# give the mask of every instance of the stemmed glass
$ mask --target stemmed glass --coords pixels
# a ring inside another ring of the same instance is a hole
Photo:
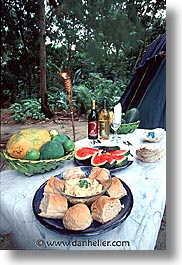
[[[122,107],[120,101],[114,108],[114,116],[111,124],[111,128],[112,128],[114,132],[114,137],[110,140],[112,141],[116,141],[114,142],[118,143],[118,139],[119,139],[117,132],[117,131],[121,124],[121,119]]]
[[[113,118],[113,121],[111,125],[112,130],[113,128],[114,133],[114,137],[112,137],[111,141],[113,141],[117,143],[118,143],[118,139],[119,139],[117,131],[121,124],[122,123],[115,123]]]

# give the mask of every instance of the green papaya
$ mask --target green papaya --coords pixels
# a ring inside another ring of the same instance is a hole
[[[125,114],[125,119],[126,123],[130,123],[135,122],[139,120],[139,110],[136,108],[132,108],[128,110],[127,110]]]

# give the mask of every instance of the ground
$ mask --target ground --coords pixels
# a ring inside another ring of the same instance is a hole
[[[22,129],[29,128],[33,127],[34,128],[57,129],[62,133],[67,134],[73,140],[73,134],[71,118],[63,117],[57,114],[52,119],[48,119],[45,121],[40,122],[35,120],[29,119],[23,124],[16,123],[11,117],[10,111],[6,110],[1,110],[1,132],[0,147],[1,151],[5,148],[7,141],[11,135]],[[74,121],[76,140],[78,140],[87,137],[87,122],[85,117],[79,117]],[[166,250],[166,213],[165,211],[161,224],[161,229],[160,229],[155,249],[158,250]],[[0,235],[0,249],[11,249],[11,235],[9,234],[7,235]],[[9,165],[0,157],[0,162],[1,164],[0,171],[3,171],[9,168]]]

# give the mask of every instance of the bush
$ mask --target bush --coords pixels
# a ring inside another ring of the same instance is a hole
[[[107,102],[107,107],[110,111],[112,109],[119,100],[124,91],[126,87],[126,86],[122,81],[122,80],[113,81],[102,77],[100,74],[95,73],[91,73],[87,81],[86,80],[86,85],[89,89],[91,97],[92,98],[96,100],[98,110],[100,111],[103,107],[103,102],[105,98]]]
[[[35,99],[24,99],[26,100],[21,100],[20,103],[15,103],[11,105],[10,109],[12,113],[12,117],[16,122],[20,122],[22,123],[26,121],[28,117],[31,117],[32,119],[39,120],[43,120],[45,119],[45,115],[42,113],[41,109],[41,105],[39,100]]]

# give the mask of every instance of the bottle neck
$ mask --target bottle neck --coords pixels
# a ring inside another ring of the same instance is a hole
[[[96,108],[95,104],[95,100],[92,100],[92,109],[95,110]]]

